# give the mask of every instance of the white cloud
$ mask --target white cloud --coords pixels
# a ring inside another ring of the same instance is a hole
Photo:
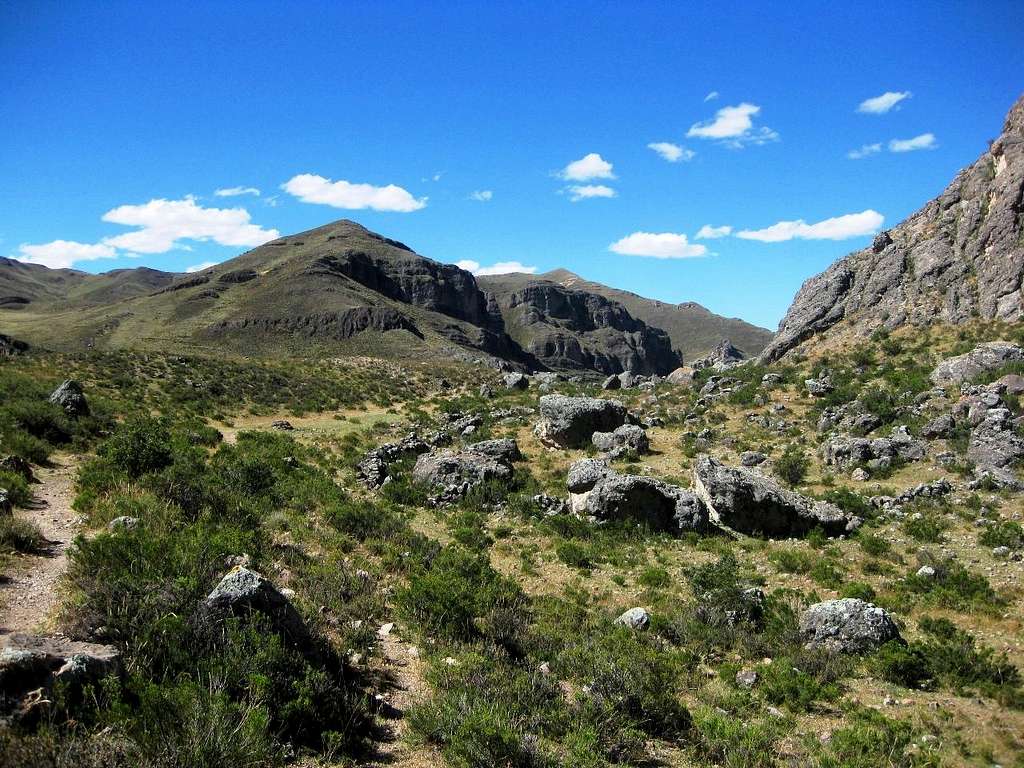
[[[255,247],[280,236],[276,229],[265,229],[251,223],[249,213],[243,208],[218,209],[201,207],[191,196],[180,200],[155,199],[141,205],[123,205],[104,214],[102,219],[107,222],[138,227],[136,231],[106,238],[102,242],[111,247],[149,254],[163,253],[179,246],[178,240],[213,241],[221,245]]]
[[[711,91],[705,96],[704,101],[705,103],[719,98],[719,91]]]
[[[669,142],[654,142],[647,145],[648,148],[658,153],[661,157],[669,162],[676,162],[680,160],[689,161],[697,154],[694,151]]]
[[[911,92],[906,91],[904,92],[886,92],[879,96],[867,99],[861,102],[857,108],[857,112],[869,114],[885,114],[891,110],[904,100],[911,97]]]
[[[477,201],[486,202],[493,199],[493,190],[478,190],[471,193],[470,198]]]
[[[888,147],[890,152],[899,153],[920,150],[926,150],[938,148],[936,137],[931,133],[927,133],[908,139],[901,140],[895,139],[890,141]]]
[[[885,218],[876,211],[869,209],[862,212],[834,217],[812,224],[807,224],[804,220],[788,221],[781,221],[769,227],[758,230],[742,230],[735,235],[739,238],[764,242],[781,242],[795,239],[818,240],[841,240],[875,233],[881,226]]]
[[[707,254],[707,249],[705,245],[689,243],[685,234],[635,232],[610,245],[608,250],[621,255],[642,256],[663,259],[674,259],[700,257]]]
[[[586,181],[599,178],[610,179],[616,178],[613,172],[613,165],[605,160],[597,153],[589,153],[580,159],[569,163],[559,174],[561,178],[571,181]]]
[[[762,107],[744,102],[736,106],[723,107],[717,111],[714,118],[692,125],[687,134],[688,137],[718,140],[731,148],[741,148],[748,144],[761,145],[779,140],[779,134],[768,127],[762,126],[755,128],[753,124],[753,117],[760,113]]]
[[[296,197],[303,202],[328,205],[336,208],[351,209],[371,209],[379,211],[408,212],[419,210],[427,205],[427,197],[416,199],[405,189],[393,184],[381,187],[363,183],[353,183],[343,180],[335,182],[316,174],[301,174],[295,176],[281,186],[283,190]]]
[[[861,145],[859,149],[850,150],[847,154],[848,159],[862,159],[881,152],[883,146],[879,143]]]
[[[616,196],[616,192],[613,188],[603,185],[571,185],[567,189],[571,196],[570,198],[571,202],[577,202],[584,199],[599,198],[612,198]]]
[[[200,272],[211,267],[216,266],[218,262],[207,261],[202,263],[187,267],[185,271],[187,273],[193,273]]]
[[[114,258],[117,254],[114,248],[103,243],[93,244],[86,244],[73,241],[61,240],[57,240],[44,244],[20,244],[18,260],[27,263],[39,264],[53,269],[70,268],[75,262],[110,258]]]
[[[727,236],[732,233],[732,227],[728,225],[714,227],[710,225],[703,225],[696,235],[696,239],[715,239]]]
[[[237,186],[235,187],[215,189],[214,195],[221,197],[227,197],[247,195],[260,196],[261,193],[259,189],[254,187],[249,187]]]
[[[498,262],[490,266],[482,266],[479,262],[472,260],[463,260],[456,262],[456,266],[478,276],[518,273],[535,274],[537,271],[537,267],[524,265],[518,261]]]

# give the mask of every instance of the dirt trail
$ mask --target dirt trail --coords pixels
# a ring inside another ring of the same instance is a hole
[[[30,509],[17,509],[15,516],[35,522],[49,543],[49,550],[43,555],[18,556],[9,574],[10,581],[0,582],[0,646],[6,635],[17,632],[30,633],[43,629],[53,619],[58,601],[57,586],[67,564],[67,550],[77,531],[78,514],[70,507],[74,496],[74,481],[79,462],[78,457],[67,455],[51,456],[52,466],[40,468],[35,472],[42,485],[33,485],[35,502]]]

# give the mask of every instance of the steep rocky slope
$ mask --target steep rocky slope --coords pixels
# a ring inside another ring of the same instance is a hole
[[[674,304],[651,299],[585,279],[564,268],[538,275],[540,279],[550,280],[566,287],[601,295],[624,306],[631,315],[650,326],[662,329],[668,333],[673,347],[688,361],[707,355],[724,339],[728,339],[748,356],[755,356],[771,341],[772,331],[751,324],[737,318],[723,317],[694,302]]]
[[[943,193],[901,224],[877,236],[870,247],[844,257],[822,273],[805,282],[781,324],[777,335],[761,356],[763,362],[775,361],[809,338],[834,328],[867,333],[881,326],[891,329],[907,324],[921,325],[935,322],[961,324],[974,317],[1018,321],[1024,314],[1024,299],[1020,290],[1024,273],[1024,96],[1009,111],[1001,134],[974,164],[961,171]]]
[[[666,332],[633,317],[622,305],[596,293],[569,287],[542,278],[521,274],[481,277],[479,281],[502,318],[507,332],[526,352],[550,368],[587,368],[611,374],[629,370],[639,373],[667,373],[679,365],[679,359]]]

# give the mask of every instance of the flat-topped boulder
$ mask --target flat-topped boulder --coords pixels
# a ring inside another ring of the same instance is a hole
[[[1005,364],[1024,361],[1024,349],[1017,345],[1006,341],[993,341],[980,344],[967,353],[944,360],[934,369],[930,376],[932,382],[939,386],[957,385],[970,382],[985,373],[995,371]]]
[[[883,609],[871,603],[855,598],[844,598],[816,603],[805,610],[800,619],[799,628],[800,636],[808,648],[822,649],[842,653],[863,653],[873,650],[890,641],[901,639],[898,628],[890,615]]]
[[[694,469],[694,491],[704,500],[711,512],[712,518],[739,532],[768,537],[786,537],[803,535],[818,527],[828,535],[842,535],[856,529],[861,523],[860,519],[845,513],[833,504],[815,500],[784,488],[772,479],[753,470],[727,466],[709,455],[699,457]]]
[[[542,442],[550,446],[565,448],[581,448],[589,445],[594,432],[610,432],[628,422],[628,413],[624,405],[618,400],[578,397],[551,394],[542,396],[539,403],[541,420],[534,431]]]
[[[630,453],[638,456],[648,452],[650,446],[648,437],[644,429],[640,426],[632,424],[625,424],[610,432],[595,432],[592,436],[591,440],[594,447],[614,458]]]

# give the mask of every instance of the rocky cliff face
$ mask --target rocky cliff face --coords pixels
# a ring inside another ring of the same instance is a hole
[[[634,317],[620,304],[595,293],[572,289],[547,280],[525,276],[503,276],[480,282],[488,292],[493,306],[500,312],[506,330],[524,351],[546,367],[563,369],[584,368],[611,374],[627,370],[647,374],[666,374],[679,365],[679,359],[666,332],[658,328],[652,328]]]
[[[839,324],[848,324],[864,334],[880,327],[891,329],[907,324],[922,325],[935,322],[961,324],[974,317],[1018,321],[1024,316],[1024,297],[1021,290],[1024,273],[1024,96],[1012,106],[1000,135],[977,161],[959,173],[943,193],[901,224],[877,236],[869,248],[847,255],[824,272],[806,281],[780,325],[777,335],[761,355],[762,362],[773,362],[804,341]]]

